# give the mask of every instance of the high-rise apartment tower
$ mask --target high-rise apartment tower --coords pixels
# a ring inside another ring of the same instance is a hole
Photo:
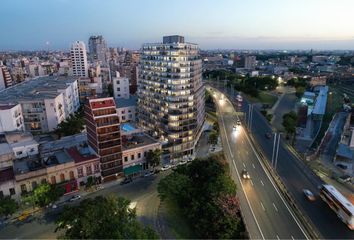
[[[86,47],[83,41],[77,41],[72,44],[70,53],[73,70],[73,74],[74,76],[83,77],[88,77],[88,69],[87,56]]]
[[[98,98],[96,99],[89,99],[85,106],[85,118],[86,122],[88,143],[100,157],[100,163],[101,175],[104,181],[116,178],[123,174],[122,155],[121,139],[119,118],[116,109],[114,98]]]
[[[193,155],[196,143],[200,135],[205,113],[204,104],[204,87],[202,83],[202,62],[199,52],[198,45],[184,42],[184,37],[180,36],[167,36],[163,38],[163,43],[143,44],[141,52],[138,81],[138,112],[139,122],[142,127],[148,130],[154,136],[158,136],[163,143],[163,148],[165,153],[169,153],[170,159],[179,159],[184,156]]]

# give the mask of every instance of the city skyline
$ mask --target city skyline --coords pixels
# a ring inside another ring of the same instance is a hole
[[[79,40],[87,42],[90,35],[103,35],[107,42],[108,46],[120,46],[132,49],[139,49],[144,42],[158,42],[161,35],[179,34],[185,36],[190,42],[197,43],[203,49],[312,49],[335,50],[354,49],[354,31],[350,25],[354,21],[354,17],[350,11],[354,7],[354,3],[350,1],[341,1],[341,5],[332,0],[324,1],[319,0],[290,2],[276,0],[264,1],[253,0],[246,2],[225,0],[216,2],[212,1],[196,1],[190,2],[183,0],[176,2],[170,2],[155,0],[143,2],[137,1],[77,1],[59,0],[48,2],[42,0],[30,1],[16,0],[2,4],[3,13],[0,19],[0,26],[5,34],[0,40],[0,50],[68,50],[72,42]]]

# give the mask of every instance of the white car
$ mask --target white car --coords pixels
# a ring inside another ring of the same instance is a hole
[[[165,165],[160,169],[163,171],[169,170],[171,167],[172,166],[167,164]]]
[[[81,196],[79,195],[75,195],[73,196],[68,200],[71,202],[77,201],[77,200],[81,199]]]
[[[314,195],[311,191],[307,189],[303,189],[303,192],[307,199],[311,201],[314,201],[315,200],[315,196]]]
[[[235,124],[233,127],[233,131],[236,131],[237,130],[237,126]]]
[[[182,160],[177,164],[182,165],[183,165],[187,163],[187,160]]]
[[[144,175],[144,177],[148,177],[153,175],[155,173],[152,171],[148,171],[150,172],[146,172]]]
[[[243,169],[242,173],[241,174],[243,179],[250,179],[250,175],[246,169]]]
[[[239,120],[237,120],[236,123],[236,125],[240,126],[241,125],[241,121]]]

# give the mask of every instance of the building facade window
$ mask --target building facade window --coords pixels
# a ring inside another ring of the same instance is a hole
[[[96,162],[94,165],[94,172],[97,173],[100,171],[99,166],[98,162],[97,164]]]
[[[75,172],[71,171],[70,170],[69,175],[70,180],[74,180],[75,178],[74,173]]]
[[[15,189],[14,188],[10,188],[9,191],[11,196],[16,194]]]
[[[25,184],[23,184],[19,187],[21,187],[21,192],[23,193],[27,193],[27,188]]]
[[[62,172],[60,175],[60,181],[63,182],[65,181],[65,176]]]
[[[81,168],[77,168],[78,175],[79,179],[81,177],[83,177],[83,169]]]
[[[89,166],[86,166],[86,175],[92,175],[92,169],[91,165],[87,165]]]
[[[56,184],[56,177],[55,176],[51,176],[51,184]]]
[[[131,160],[134,160],[135,156],[133,155],[131,155]]]
[[[126,155],[124,158],[124,162],[127,162],[128,161],[128,157]]]

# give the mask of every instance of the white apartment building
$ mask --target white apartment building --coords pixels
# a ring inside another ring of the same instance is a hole
[[[87,56],[86,47],[83,41],[77,41],[72,44],[70,52],[71,57],[71,61],[73,69],[73,76],[84,77],[88,77],[88,69]]]
[[[163,38],[163,43],[144,44],[142,47],[140,63],[139,67],[138,104],[137,108],[140,126],[149,131],[152,135],[160,138],[164,143],[163,147],[165,151],[169,153],[171,160],[177,160],[189,155],[193,155],[196,144],[200,136],[205,117],[204,96],[205,90],[202,81],[202,62],[197,44],[189,43],[184,43],[184,37],[180,36],[167,36]]]
[[[32,77],[44,76],[45,74],[43,67],[42,68],[41,64],[35,63],[31,63],[28,65],[29,77],[34,78]]]
[[[11,104],[21,104],[24,125],[26,131],[36,132],[40,133],[52,131],[56,128],[58,124],[66,119],[70,114],[76,112],[79,106],[78,84],[76,79],[63,77],[43,77],[34,79],[17,84],[16,87],[7,88],[0,92],[0,105]]]
[[[0,105],[0,133],[4,132],[13,131],[20,131],[24,130],[24,123],[21,105],[19,104],[7,104],[3,105]]]
[[[118,77],[114,77],[112,81],[113,81],[113,86],[114,98],[120,98],[129,99],[130,95],[129,84],[129,79],[124,77],[120,77],[120,76],[119,72],[116,72],[117,76]]]

